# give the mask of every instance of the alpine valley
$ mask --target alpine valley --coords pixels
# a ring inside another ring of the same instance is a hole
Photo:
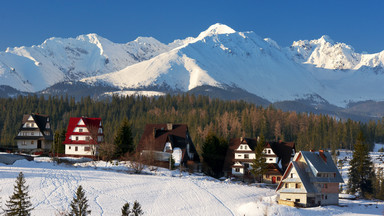
[[[197,36],[175,41],[169,44],[164,44],[151,37],[140,37],[133,41],[125,44],[114,43],[96,34],[81,35],[76,38],[51,38],[36,46],[9,48],[0,54],[0,96],[5,97],[29,94],[84,96],[90,96],[97,99],[108,97],[113,94],[124,95],[141,95],[154,96],[183,93],[200,94],[230,100],[245,100],[260,105],[267,106],[272,103],[278,109],[328,114],[340,118],[350,118],[358,120],[378,119],[384,115],[384,51],[374,54],[358,53],[349,45],[333,41],[329,36],[323,36],[319,39],[294,41],[290,47],[280,47],[278,43],[268,38],[263,39],[253,32],[238,32],[223,24],[214,24]]]

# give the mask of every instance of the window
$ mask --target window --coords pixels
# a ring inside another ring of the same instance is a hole
[[[322,194],[322,199],[324,199],[324,194]]]
[[[268,174],[266,174],[266,178],[269,178],[271,176]]]
[[[71,146],[69,146],[68,149],[71,149]]]
[[[296,183],[295,186],[295,188],[301,188],[301,187],[300,183]]]
[[[295,202],[300,202],[300,199],[295,199]]]
[[[291,174],[291,178],[294,178],[294,174],[292,172]]]
[[[89,141],[90,139],[89,135],[88,137],[87,135],[86,140]]]
[[[83,132],[83,129],[79,129],[79,132]]]
[[[280,181],[282,179],[279,177],[277,177],[277,181]]]
[[[268,154],[272,153],[271,152],[271,150],[268,150]]]
[[[244,146],[244,149],[247,149],[247,146]]]
[[[90,147],[84,147],[84,151],[90,151]]]
[[[325,199],[327,199],[327,195],[325,195]]]
[[[243,156],[239,154],[238,157],[239,157]]]
[[[328,188],[326,182],[324,185],[323,183],[323,188]]]
[[[334,179],[336,177],[336,173],[334,173]]]
[[[271,159],[270,157],[269,161],[273,161],[272,157]]]
[[[34,132],[31,132],[32,137],[34,134]]]
[[[78,151],[78,147],[76,145],[75,150],[76,151]]]
[[[240,149],[243,149],[243,146],[241,144]]]
[[[286,200],[290,201],[292,199],[288,198]]]
[[[22,145],[26,145],[26,141],[22,141]]]
[[[288,188],[288,183],[285,183],[285,188]]]
[[[76,136],[76,141],[80,140],[78,139],[80,138]]]
[[[235,168],[235,172],[240,172],[240,168]]]
[[[244,154],[244,158],[247,159],[249,158],[249,155],[248,154]]]
[[[31,142],[32,146],[34,143],[33,139]]]

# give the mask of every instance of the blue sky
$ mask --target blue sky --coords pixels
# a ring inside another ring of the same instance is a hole
[[[223,23],[238,31],[253,31],[262,37],[268,37],[274,39],[280,46],[289,46],[294,40],[318,38],[325,34],[329,35],[334,41],[343,42],[351,45],[359,52],[365,51],[372,53],[384,50],[384,1],[378,0],[361,1],[353,0],[296,0],[291,1],[285,0],[204,0],[195,0],[191,1],[179,0],[75,0],[14,0],[10,1],[2,1],[0,9],[0,51],[4,51],[7,47],[39,45],[47,38],[54,37],[75,37],[81,34],[96,33],[114,42],[125,43],[133,40],[139,36],[151,36],[164,43],[168,43],[174,40],[197,35],[211,25],[217,23]]]

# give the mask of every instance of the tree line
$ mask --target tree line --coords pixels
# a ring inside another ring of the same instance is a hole
[[[133,142],[137,145],[146,123],[163,123],[167,122],[187,124],[193,141],[199,153],[202,153],[202,145],[210,130],[218,136],[228,140],[235,137],[256,137],[263,133],[266,141],[281,140],[296,142],[296,150],[307,150],[330,149],[334,151],[341,148],[348,149],[353,149],[358,132],[362,131],[371,147],[374,142],[384,142],[384,118],[378,121],[360,122],[349,120],[342,120],[326,115],[317,115],[309,113],[284,112],[271,106],[265,108],[242,101],[225,101],[217,99],[212,99],[206,96],[198,96],[186,94],[172,96],[168,95],[154,98],[129,96],[125,97],[113,96],[112,98],[99,101],[94,100],[87,96],[76,102],[74,97],[58,96],[39,97],[35,95],[29,96],[19,96],[15,98],[0,98],[0,147],[7,148],[17,147],[14,139],[21,124],[23,114],[37,113],[50,115],[53,130],[64,135],[70,117],[101,117],[103,124],[106,142],[112,143],[117,129],[125,117],[129,120],[132,130]]]

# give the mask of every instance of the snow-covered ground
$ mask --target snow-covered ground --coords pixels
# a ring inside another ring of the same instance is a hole
[[[93,215],[121,215],[121,208],[125,202],[139,201],[146,215],[218,215],[222,216],[229,215],[316,215],[382,215],[384,210],[384,202],[365,200],[352,200],[340,199],[340,206],[330,206],[300,209],[276,204],[276,195],[273,189],[244,185],[238,182],[221,181],[202,175],[190,175],[186,172],[181,175],[179,171],[170,171],[163,169],[152,171],[145,169],[143,174],[132,174],[130,170],[125,163],[113,164],[105,162],[84,162],[71,165],[53,163],[47,158],[36,158],[35,161],[20,160],[11,165],[0,164],[0,197],[3,208],[13,191],[13,186],[19,172],[24,172],[34,208],[32,215],[54,215],[63,210],[67,210],[76,189],[81,184],[85,190]],[[342,151],[340,156],[348,156],[347,152]]]

